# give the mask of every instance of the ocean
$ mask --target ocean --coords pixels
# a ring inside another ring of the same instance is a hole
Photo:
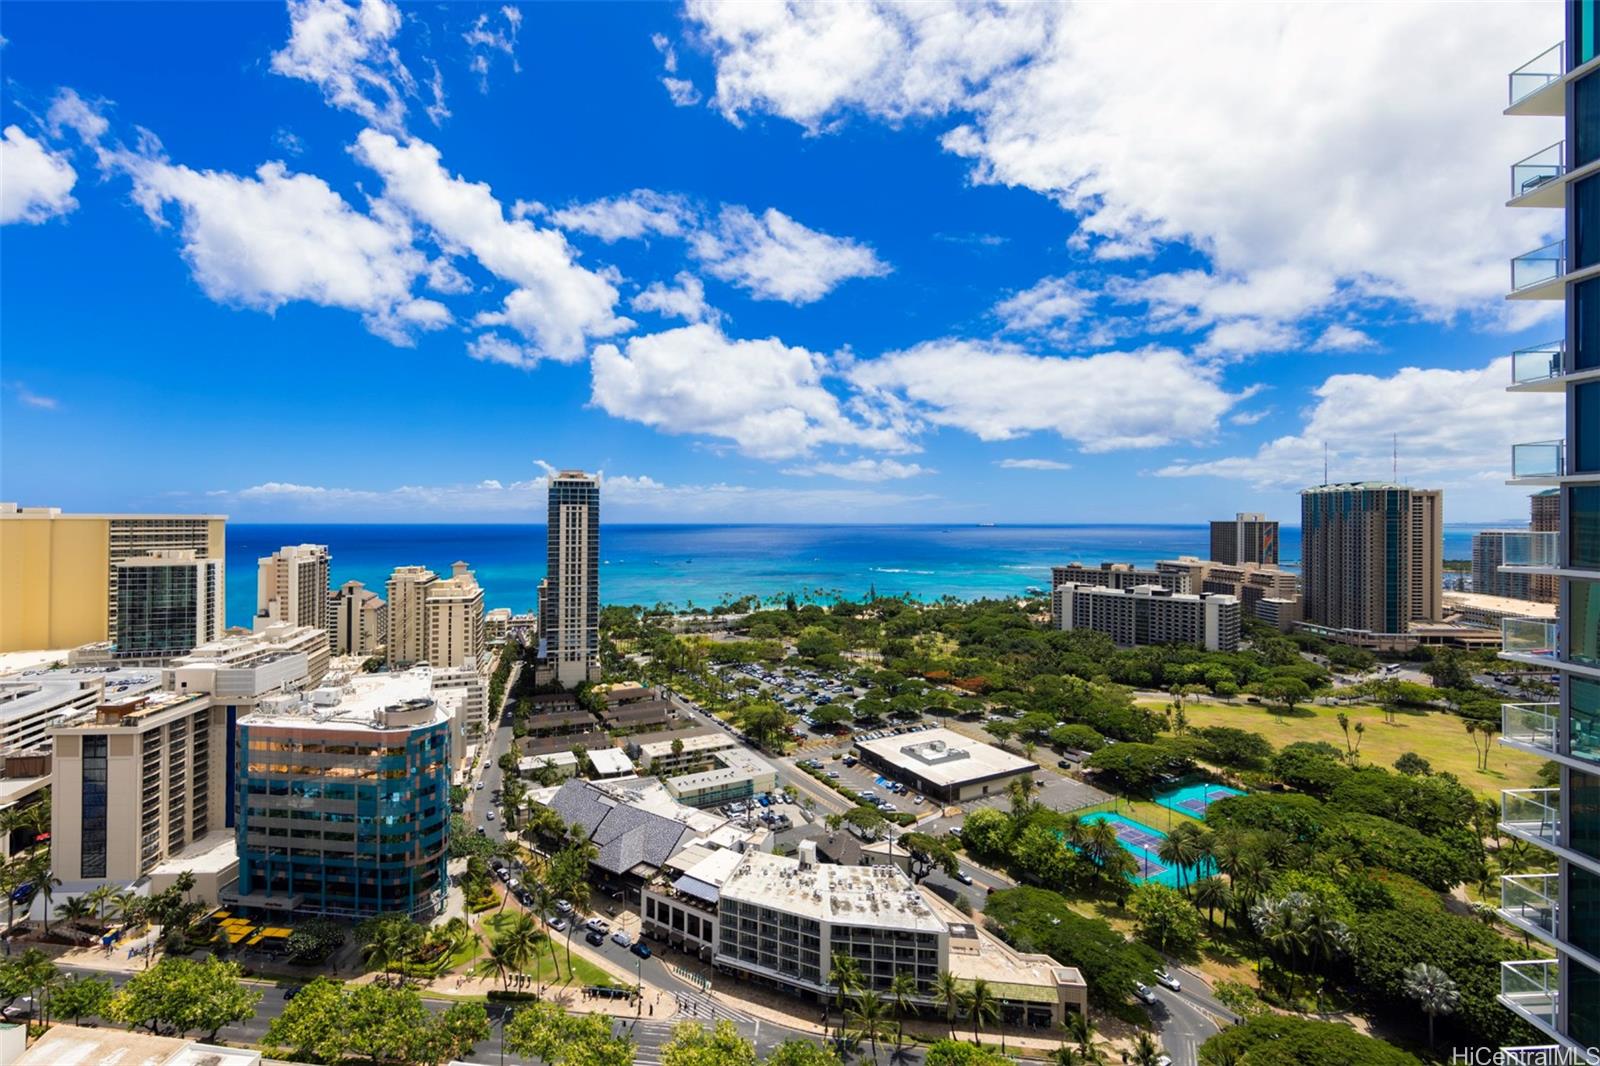
[[[1030,586],[1049,587],[1050,566],[1074,562],[1095,565],[1103,561],[1145,564],[1186,554],[1205,557],[1210,549],[1206,525],[995,525],[678,525],[608,524],[601,529],[601,592],[604,603],[714,606],[720,600],[752,593],[765,597],[787,593],[859,598],[869,592],[934,599],[948,595],[963,599],[1023,593]],[[485,590],[485,604],[522,613],[534,610],[537,584],[545,572],[545,525],[435,524],[232,524],[227,528],[227,623],[248,626],[255,609],[257,559],[287,544],[316,543],[330,546],[332,584],[356,579],[382,594],[387,575],[397,566],[420,564],[446,575],[453,560],[468,561]],[[1484,526],[1445,526],[1445,558],[1470,558],[1470,533]],[[1299,528],[1280,529],[1281,561],[1287,566],[1299,562]]]

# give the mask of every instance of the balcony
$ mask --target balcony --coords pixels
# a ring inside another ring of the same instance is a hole
[[[1501,876],[1501,889],[1502,897],[1499,912],[1508,922],[1541,937],[1554,938],[1558,930],[1560,890],[1560,875],[1553,873]]]
[[[1559,967],[1555,960],[1528,960],[1501,963],[1502,990],[1499,999],[1509,1009],[1542,1030],[1553,1033],[1558,1015],[1559,989]]]
[[[1553,144],[1512,165],[1511,170],[1511,191],[1508,206],[1561,208],[1565,206],[1565,182],[1560,180],[1567,172],[1564,141]]]
[[[1555,752],[1560,705],[1555,703],[1502,704],[1502,725],[1501,742],[1535,754],[1549,755]]]
[[[1561,828],[1560,811],[1560,791],[1557,787],[1536,789],[1503,790],[1501,796],[1501,825],[1506,831],[1535,843],[1558,846]]]
[[[1565,440],[1542,441],[1513,444],[1511,467],[1513,481],[1552,482],[1564,476]]]
[[[1543,661],[1557,659],[1559,646],[1559,629],[1557,623],[1539,619],[1525,618],[1507,618],[1502,620],[1502,655]]]
[[[1509,532],[1502,535],[1502,561],[1499,568],[1502,572],[1513,572],[1529,570],[1551,570],[1560,568],[1560,534],[1556,532],[1531,532]]]
[[[1559,240],[1511,259],[1511,291],[1509,299],[1560,299],[1564,297],[1562,279],[1567,271],[1565,240]]]
[[[1509,74],[1507,114],[1526,115],[1559,116],[1564,113],[1564,95],[1562,84],[1565,68],[1564,42],[1559,42]]]
[[[1564,376],[1564,345],[1560,340],[1512,351],[1512,389],[1516,391],[1530,391],[1537,392],[1560,391],[1565,388]]]

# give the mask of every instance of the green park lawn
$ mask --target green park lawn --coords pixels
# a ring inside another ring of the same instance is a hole
[[[623,981],[574,952],[571,959],[571,970],[568,969],[566,940],[563,933],[548,933],[541,941],[534,961],[522,971],[538,982],[559,984],[570,982],[575,974],[577,984],[584,986],[609,986],[622,985]],[[510,919],[508,914],[501,912],[483,921],[484,935],[491,943],[501,923]],[[549,943],[554,940],[556,960],[552,963]],[[583,931],[574,931],[574,937],[582,939]]]
[[[1197,703],[1185,704],[1184,711],[1190,727],[1227,726],[1262,733],[1277,749],[1299,741],[1324,741],[1343,751],[1346,740],[1335,716],[1342,711],[1351,719],[1353,741],[1356,721],[1366,725],[1359,752],[1362,763],[1390,767],[1401,754],[1411,751],[1428,760],[1434,770],[1455,773],[1463,785],[1485,798],[1497,798],[1501,788],[1533,787],[1542,759],[1502,746],[1491,737],[1487,772],[1477,769],[1477,755],[1462,718],[1443,712],[1397,712],[1394,724],[1386,722],[1381,711],[1373,706],[1354,704],[1344,707],[1301,705],[1290,715],[1268,710],[1264,705]],[[1157,707],[1160,701],[1142,701]]]

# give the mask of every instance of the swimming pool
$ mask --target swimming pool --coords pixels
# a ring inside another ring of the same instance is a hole
[[[1197,866],[1181,867],[1170,867],[1158,857],[1157,852],[1167,835],[1163,832],[1113,812],[1099,811],[1084,815],[1081,820],[1083,824],[1093,824],[1104,821],[1113,823],[1120,844],[1134,856],[1139,868],[1133,879],[1140,882],[1150,881],[1178,888],[1180,872],[1183,884],[1190,884],[1213,873],[1214,866],[1209,859]]]
[[[1204,820],[1209,805],[1218,800],[1233,796],[1245,795],[1242,791],[1214,783],[1203,782],[1183,786],[1175,790],[1155,797],[1155,802],[1176,812]]]

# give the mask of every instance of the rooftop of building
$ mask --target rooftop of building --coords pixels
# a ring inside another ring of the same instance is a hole
[[[161,1036],[107,1027],[85,1027],[56,1022],[15,1060],[13,1066],[102,1066],[109,1063],[124,1066],[255,1066],[263,1060],[260,1051],[203,1044],[186,1038]]]
[[[54,666],[64,665],[68,663],[72,649],[42,649],[6,652],[0,652],[0,675],[7,675],[27,670],[47,669]]]
[[[1363,481],[1361,482],[1331,483],[1308,487],[1300,490],[1301,494],[1341,493],[1356,491],[1391,491],[1395,490],[1412,491],[1438,491],[1436,490],[1417,489],[1412,486],[1383,481]]]
[[[1209,601],[1223,603],[1237,603],[1238,599],[1230,594],[1210,592],[1174,592],[1164,586],[1151,584],[1138,585],[1131,588],[1112,588],[1096,585],[1071,582],[1066,582],[1056,586],[1054,592],[1069,590],[1098,596],[1119,597],[1144,597],[1181,602],[1194,602]]]
[[[1476,593],[1447,590],[1442,593],[1442,602],[1447,606],[1503,614],[1510,616],[1554,620],[1558,612],[1558,604]]]
[[[617,748],[602,748],[588,751],[587,757],[596,775],[609,777],[632,774],[635,768],[632,762],[622,750]]]
[[[109,691],[94,708],[84,710],[62,720],[53,728],[76,730],[96,730],[151,726],[163,720],[167,714],[191,711],[195,705],[208,705],[210,697],[204,694],[141,688],[137,690],[113,694]]]
[[[49,518],[147,520],[187,520],[225,521],[228,516],[220,514],[169,514],[165,513],[147,514],[123,513],[68,513],[57,507],[22,507],[14,502],[0,502],[0,517],[9,519],[22,518],[44,519]]]
[[[175,855],[170,856],[151,870],[150,874],[157,876],[167,874],[176,876],[186,872],[200,875],[221,873],[237,863],[236,836],[232,830],[215,830],[193,841]]]
[[[437,704],[432,695],[432,670],[425,665],[395,672],[330,676],[324,685],[309,692],[275,696],[262,700],[255,710],[239,722],[256,726],[291,725],[297,728],[349,728],[357,725],[378,728],[405,728],[438,724],[447,720],[447,712]]]
[[[857,743],[858,748],[941,786],[1031,771],[1038,764],[943,727],[918,732],[884,737]]]
[[[630,739],[630,746],[640,753],[641,759],[652,760],[671,756],[675,745],[681,744],[681,750],[686,753],[705,752],[737,746],[738,740],[723,730],[708,727],[677,732],[662,731]]]
[[[834,924],[860,925],[911,932],[946,933],[948,923],[937,915],[905,874],[894,866],[846,866],[834,864],[803,863],[798,859],[753,850],[746,853],[721,887],[721,899],[749,903]]]
[[[131,668],[102,669],[81,667],[55,670],[31,670],[0,677],[0,720],[24,718],[72,703],[89,691],[103,686],[103,698],[115,701],[157,689],[160,681],[160,671]]]

